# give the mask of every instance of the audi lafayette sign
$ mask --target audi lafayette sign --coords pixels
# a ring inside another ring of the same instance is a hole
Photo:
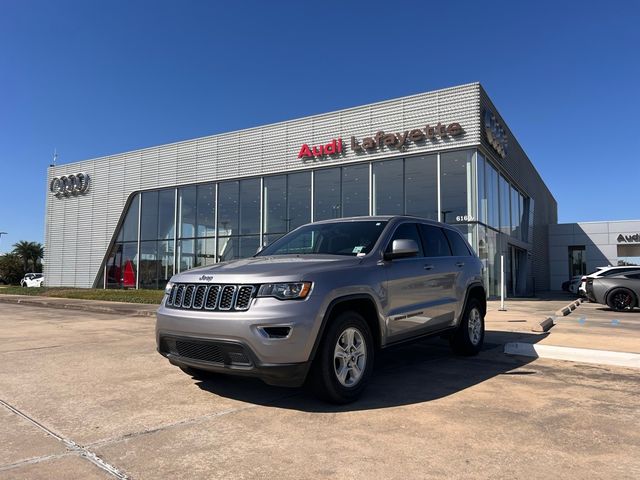
[[[384,147],[389,148],[393,148],[403,151],[409,142],[420,143],[428,141],[436,141],[439,139],[456,137],[465,133],[460,123],[456,122],[448,124],[439,123],[436,125],[428,125],[424,128],[418,128],[396,133],[386,133],[383,131],[379,131],[373,136],[369,137],[365,137],[361,140],[354,136],[351,136],[350,143],[351,150],[357,153],[370,152]],[[327,155],[338,155],[342,154],[344,148],[342,138],[338,138],[325,145],[315,146],[310,146],[304,143],[299,151],[298,158],[304,161],[313,158],[320,158]]]
[[[62,197],[74,196],[80,194],[86,193],[88,191],[90,183],[90,179],[89,175],[83,172],[79,172],[79,173],[54,177],[50,183],[50,190],[53,195],[59,198]]]

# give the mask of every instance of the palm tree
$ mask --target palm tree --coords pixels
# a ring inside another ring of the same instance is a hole
[[[21,258],[25,272],[29,272],[29,261],[32,261],[33,271],[37,271],[37,267],[38,261],[43,258],[44,250],[43,246],[37,242],[21,241],[13,245],[13,253],[17,255]]]
[[[20,257],[23,263],[23,267],[25,272],[29,272],[29,261],[31,258],[32,249],[31,248],[31,242],[25,241],[20,241],[13,245],[13,253]]]
[[[38,266],[39,261],[43,259],[44,253],[44,247],[38,242],[30,242],[31,244],[30,251],[31,249],[31,255],[30,257],[32,261],[33,265],[34,272],[39,270],[37,264]]]

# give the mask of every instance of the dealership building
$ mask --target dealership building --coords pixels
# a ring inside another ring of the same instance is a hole
[[[499,294],[500,260],[503,256],[508,296],[522,296],[551,288],[549,227],[557,223],[557,203],[479,82],[328,113],[48,168],[45,243],[45,276],[47,285],[103,288],[161,288],[175,272],[254,254],[263,245],[307,222],[334,218],[367,215],[408,214],[449,223],[463,231],[485,265],[486,282],[492,295]]]

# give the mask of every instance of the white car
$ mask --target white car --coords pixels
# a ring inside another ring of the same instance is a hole
[[[568,291],[573,294],[578,294],[578,290],[581,284],[583,276],[573,276],[570,282],[568,287]]]
[[[595,278],[606,277],[612,275],[624,273],[630,271],[634,271],[639,269],[640,267],[636,266],[609,266],[607,267],[597,267],[595,272],[592,272],[591,274],[582,277],[578,290],[578,294],[583,297],[586,297],[586,284],[588,278]]]
[[[21,287],[43,287],[44,277],[42,273],[27,273],[20,282]]]

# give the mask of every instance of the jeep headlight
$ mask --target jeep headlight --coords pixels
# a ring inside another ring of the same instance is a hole
[[[172,282],[168,282],[165,287],[165,295],[169,295],[170,294],[172,289],[174,285],[174,283]]]
[[[311,290],[311,282],[297,282],[295,283],[283,283],[265,284],[261,285],[258,291],[258,297],[274,297],[281,300],[296,299],[305,299]]]

